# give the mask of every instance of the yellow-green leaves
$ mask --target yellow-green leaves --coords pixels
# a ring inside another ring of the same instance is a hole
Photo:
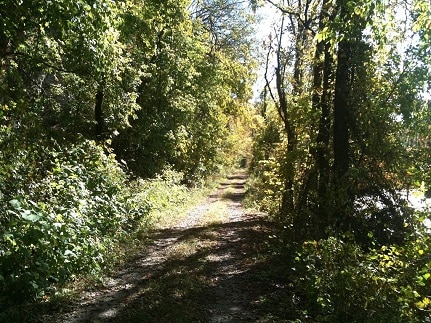
[[[423,31],[426,36],[427,34],[427,39],[429,39],[429,34],[431,30],[431,4],[429,1],[425,0],[416,0],[415,3],[414,7],[415,13],[416,18],[414,22],[413,29],[415,31]]]
[[[431,306],[431,301],[428,297],[424,297],[421,301],[416,302],[415,304],[419,309],[424,310],[430,310]]]
[[[329,27],[327,26],[325,26],[322,30],[318,30],[320,31],[316,34],[316,41],[318,42],[326,40],[329,36],[330,35],[329,31]]]

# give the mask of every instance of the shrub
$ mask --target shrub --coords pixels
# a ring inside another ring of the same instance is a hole
[[[27,186],[19,185],[19,189],[2,195],[0,215],[1,226],[0,237],[0,291],[14,297],[40,296],[54,283],[64,283],[78,273],[97,273],[104,262],[103,258],[110,246],[121,235],[132,231],[148,213],[151,205],[144,200],[137,201],[127,186],[127,176],[111,154],[106,155],[102,148],[89,140],[75,145],[70,145],[62,149],[44,148],[46,160],[37,161],[38,169],[31,169],[30,174],[36,174],[27,179]],[[25,175],[20,173],[20,178],[24,179]]]
[[[98,237],[90,234],[91,228],[82,218],[82,214],[72,212],[61,214],[54,213],[42,203],[38,204],[28,200],[12,200],[6,212],[9,218],[2,232],[0,262],[2,286],[2,291],[13,297],[24,297],[29,295],[40,296],[48,286],[55,282],[63,283],[76,273],[94,271],[100,268],[102,244],[98,241]]]
[[[393,245],[383,246],[378,249],[365,252],[348,236],[341,237],[331,237],[323,240],[305,242],[300,248],[295,257],[294,275],[298,283],[298,290],[310,315],[319,321],[324,322],[421,322],[428,320],[431,309],[430,293],[431,287],[431,260],[428,256],[431,248],[431,241],[429,237],[425,239],[413,239],[402,247]]]

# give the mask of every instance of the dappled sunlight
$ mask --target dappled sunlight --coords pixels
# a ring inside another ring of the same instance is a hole
[[[189,322],[256,321],[264,318],[268,310],[273,311],[269,304],[277,291],[274,287],[274,281],[279,285],[283,285],[281,270],[277,268],[268,248],[268,238],[272,229],[272,225],[263,214],[248,212],[242,207],[242,195],[244,191],[245,173],[229,177],[228,182],[222,183],[217,191],[189,212],[189,217],[171,228],[159,229],[151,232],[149,238],[152,242],[113,275],[106,279],[102,288],[87,291],[75,305],[71,312],[62,314],[60,321],[75,322],[103,321],[120,322]],[[237,194],[231,199],[233,193]]]
[[[178,321],[207,319],[212,317],[214,322],[221,317],[246,315],[254,318],[257,314],[253,304],[258,304],[270,291],[260,286],[268,283],[263,272],[271,272],[270,265],[262,255],[265,251],[254,247],[261,246],[267,237],[267,231],[264,219],[248,214],[244,221],[216,224],[209,227],[196,227],[188,229],[166,230],[155,232],[153,245],[133,263],[106,282],[104,290],[87,295],[91,302],[81,304],[74,317],[67,317],[67,321],[78,322],[97,320],[109,320],[121,322],[129,321],[161,321],[176,317]]]

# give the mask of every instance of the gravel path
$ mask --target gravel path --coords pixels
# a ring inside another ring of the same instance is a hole
[[[153,242],[148,246],[127,266],[106,280],[102,288],[89,288],[69,310],[45,321],[58,322],[274,322],[268,315],[264,314],[265,303],[275,288],[279,287],[268,275],[270,264],[264,256],[265,242],[270,232],[269,226],[263,215],[245,210],[242,205],[246,176],[244,172],[236,172],[220,185],[218,190],[189,212],[187,218],[171,228],[159,230],[152,233]]]

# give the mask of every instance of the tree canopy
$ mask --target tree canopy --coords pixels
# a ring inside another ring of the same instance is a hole
[[[427,46],[422,40],[426,37],[418,24],[424,24],[426,19],[415,11],[428,9],[419,3],[408,7],[403,2],[347,1],[267,1],[283,14],[266,43],[267,53],[266,90],[265,105],[272,105],[278,117],[265,108],[263,117],[270,121],[273,117],[280,120],[280,135],[272,144],[277,163],[271,164],[271,155],[260,161],[260,165],[269,165],[281,186],[274,188],[274,194],[280,197],[279,215],[301,232],[299,236],[323,237],[326,232],[352,230],[360,237],[379,226],[382,232],[402,232],[402,223],[408,219],[409,210],[404,207],[399,191],[412,188],[412,183],[426,179],[426,175],[418,169],[414,160],[419,151],[425,152],[428,148],[427,135],[411,124],[412,118],[419,123],[426,120],[429,66],[423,53]],[[384,221],[378,214],[387,212],[392,215]],[[413,145],[411,139],[419,137],[422,143]],[[271,70],[270,56],[274,56],[275,68]],[[381,203],[385,207],[375,209],[375,203]],[[383,240],[394,238],[386,235]]]
[[[234,165],[248,153],[248,142],[237,138],[248,134],[249,104],[254,66],[251,10],[245,3],[210,1],[142,1],[136,0],[23,1],[13,0],[0,3],[0,277],[0,293],[36,295],[45,291],[54,282],[65,282],[77,273],[98,271],[105,249],[121,235],[136,231],[148,220],[148,212],[160,202],[151,200],[151,189],[137,179],[152,179],[157,187],[159,176],[170,185],[197,186],[209,175],[228,165]],[[219,21],[213,25],[209,20],[216,13]]]
[[[431,265],[425,251],[430,249],[429,227],[424,225],[429,212],[412,208],[409,199],[412,195],[427,196],[429,189],[429,115],[430,107],[429,20],[431,13],[428,1],[354,1],[336,0],[261,1],[272,6],[278,18],[264,43],[266,67],[265,74],[266,85],[257,106],[263,121],[255,137],[252,167],[251,201],[273,215],[282,228],[277,236],[286,247],[287,271],[292,282],[301,281],[292,289],[302,313],[296,314],[299,319],[334,322],[349,321],[420,321],[429,315],[429,275]]]

